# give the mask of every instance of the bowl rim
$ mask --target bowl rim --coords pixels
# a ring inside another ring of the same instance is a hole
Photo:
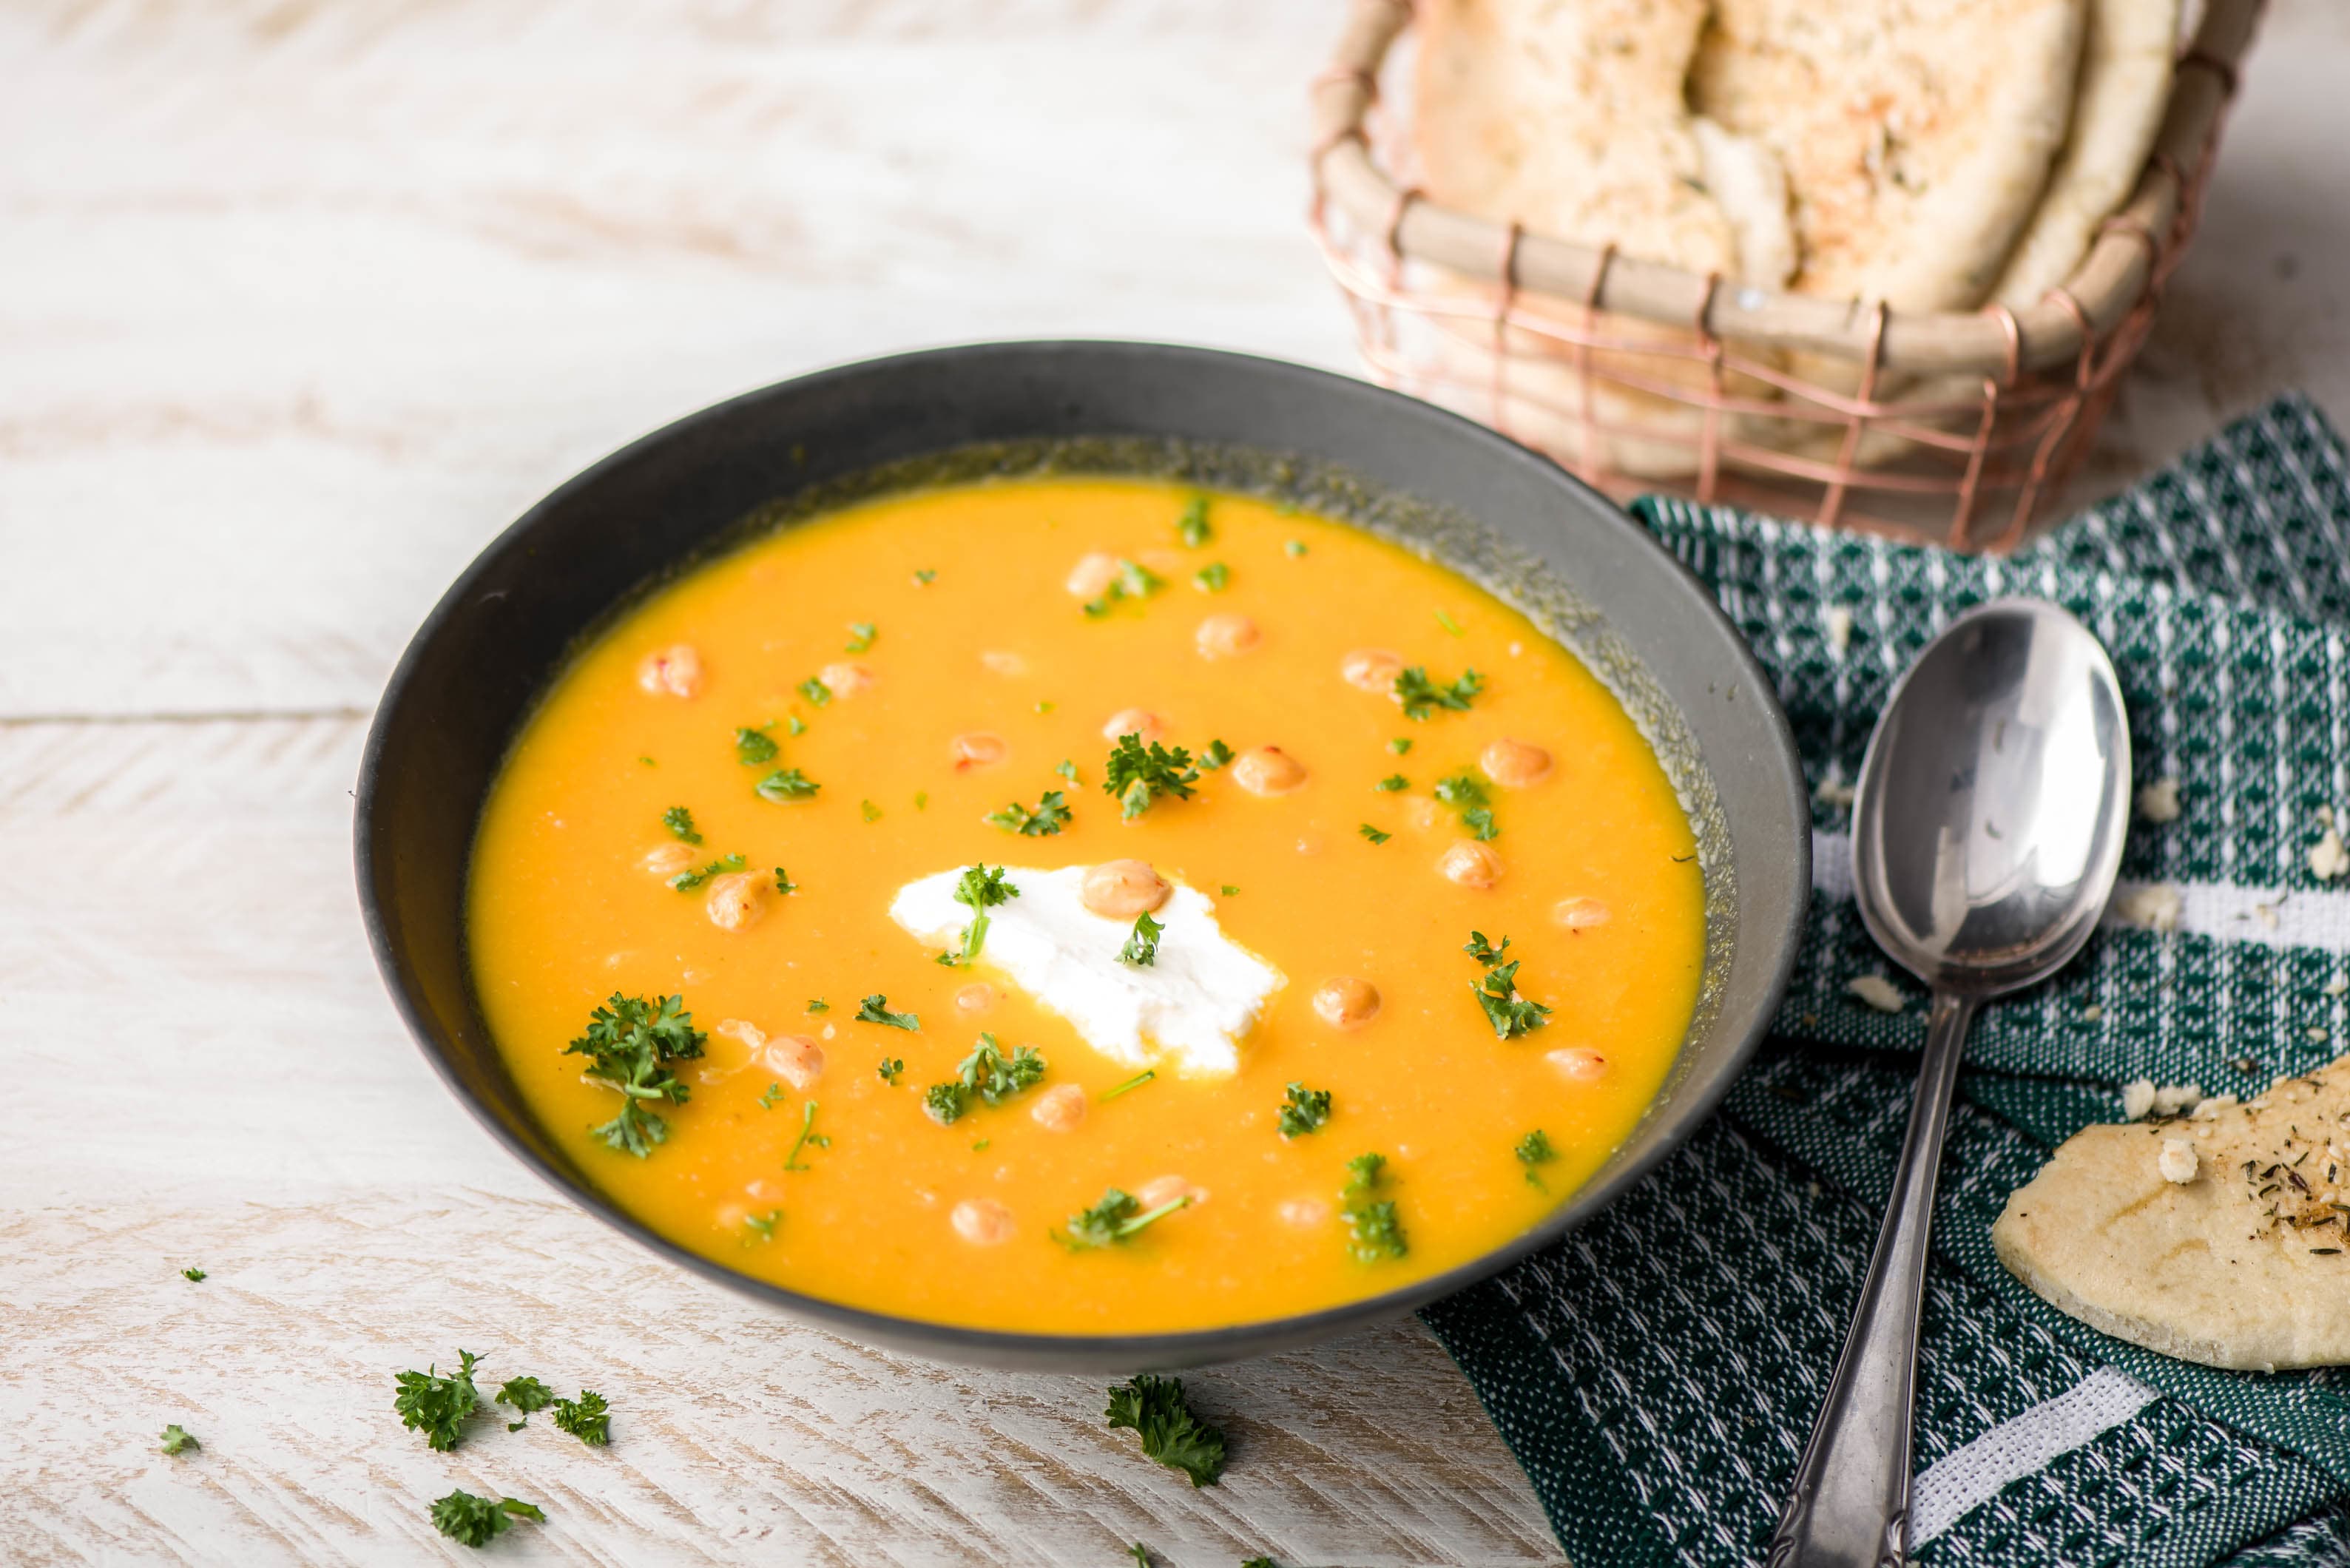
[[[671,1263],[797,1318],[891,1350],[970,1366],[1167,1368],[1227,1363],[1321,1340],[1394,1318],[1495,1275],[1580,1227],[1679,1148],[1712,1115],[1767,1032],[1796,965],[1812,888],[1809,797],[1789,723],[1768,676],[1711,593],[1653,535],[1548,457],[1445,409],[1348,376],[1265,356],[1176,343],[1079,337],[972,341],[837,363],[711,403],[629,441],[546,493],[480,549],[418,626],[385,685],[371,718],[354,792],[353,853],[362,920],[379,975],[410,1035],[453,1097],[522,1166],[588,1213]],[[393,722],[432,645],[476,590],[551,513],[647,453],[726,421],[746,407],[787,391],[806,393],[866,377],[997,358],[1041,359],[1107,351],[1213,364],[1294,381],[1298,395],[1397,403],[1498,462],[1531,471],[1657,562],[1720,639],[1766,721],[1770,752],[1740,759],[1741,767],[1775,770],[1794,829],[1791,898],[1766,932],[1779,950],[1762,1000],[1727,1048],[1720,1072],[1674,1104],[1674,1123],[1631,1158],[1606,1165],[1536,1224],[1499,1246],[1448,1269],[1371,1295],[1313,1311],[1197,1329],[1113,1334],[1055,1334],[1000,1330],[903,1316],[813,1295],[733,1270],[657,1232],[592,1186],[573,1179],[518,1136],[460,1076],[432,1023],[401,976],[390,922],[379,895],[378,803]]]

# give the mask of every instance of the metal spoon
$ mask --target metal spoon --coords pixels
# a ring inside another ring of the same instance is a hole
[[[1967,612],[1929,646],[1896,687],[1871,738],[1856,793],[1852,857],[1861,916],[1877,943],[1933,990],[1929,1033],[1893,1192],[1846,1344],[1768,1552],[1770,1568],[1875,1568],[1905,1561],[1910,1495],[1914,1380],[1922,1283],[1941,1146],[1966,1033],[1978,1003],[2049,977],[2081,950],[2110,898],[2127,824],[2132,759],[2122,700],[2109,659],[2093,635],[2068,613],[2043,602],[2005,598]]]

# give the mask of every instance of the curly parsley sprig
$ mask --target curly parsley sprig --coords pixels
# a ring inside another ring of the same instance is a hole
[[[1227,1462],[1227,1439],[1221,1430],[1200,1419],[1188,1405],[1180,1379],[1145,1374],[1109,1389],[1106,1418],[1110,1428],[1136,1430],[1145,1457],[1187,1474],[1195,1488],[1216,1484]]]
[[[1106,760],[1103,791],[1119,801],[1124,820],[1139,816],[1161,797],[1189,799],[1200,775],[1190,753],[1182,747],[1167,748],[1155,742],[1145,746],[1139,733],[1121,734]]]
[[[595,1009],[587,1033],[566,1047],[566,1054],[586,1054],[593,1061],[586,1079],[624,1096],[622,1109],[612,1120],[592,1129],[609,1147],[642,1158],[669,1135],[665,1119],[646,1107],[650,1102],[687,1103],[691,1089],[670,1070],[672,1063],[702,1057],[706,1036],[694,1029],[680,995],[666,996],[656,1003],[614,992],[607,1003]]]

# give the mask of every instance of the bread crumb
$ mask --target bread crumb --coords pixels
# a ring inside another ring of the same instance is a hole
[[[2155,1096],[2155,1086],[2149,1078],[2138,1078],[2125,1084],[2121,1090],[2122,1106],[2126,1121],[2136,1121],[2144,1117],[2152,1107]]]
[[[2163,883],[2129,888],[2116,898],[2110,909],[2124,923],[2155,932],[2167,932],[2178,930],[2183,909],[2183,898],[2178,888]]]
[[[2085,1008],[2081,1016],[2084,1022],[2093,1023],[2100,1021],[2103,1016],[2102,1005],[2093,1003]]]
[[[1842,781],[1832,771],[1827,776],[1824,776],[1814,794],[1814,801],[1835,807],[1849,807],[1854,802],[1856,793],[1852,785]]]
[[[1831,606],[1825,610],[1823,618],[1828,644],[1834,654],[1840,659],[1848,651],[1853,624],[1853,614],[1847,607]]]
[[[2340,878],[2350,867],[2350,849],[2346,849],[2338,828],[2328,825],[2320,839],[2307,851],[2307,863],[2312,873],[2321,879],[2329,881]]]
[[[2192,1141],[2185,1137],[2166,1137],[2158,1158],[2158,1170],[2168,1182],[2182,1185],[2192,1182],[2199,1172],[2199,1158]]]
[[[2201,1121],[2215,1118],[2220,1110],[2238,1104],[2238,1096],[2231,1093],[2224,1093],[2199,1100],[2190,1113],[2190,1119]]]
[[[2324,1026],[2308,1026],[2305,1032],[2307,1037],[2312,1043],[2322,1044],[2329,1039],[2329,1032]]]
[[[2178,793],[2179,780],[2171,776],[2164,776],[2138,790],[2135,798],[2136,812],[2139,817],[2150,823],[2166,824],[2178,820],[2181,814]]]
[[[2155,1088],[2152,1105],[2154,1114],[2166,1116],[2174,1116],[2195,1107],[2203,1098],[2199,1084],[2159,1085]]]
[[[1906,1005],[1905,998],[1897,987],[1883,975],[1869,974],[1853,978],[1847,982],[1846,991],[1872,1009],[1887,1013],[1900,1013]]]
[[[2338,997],[2350,992],[2350,980],[2338,976],[2328,981],[2321,993],[2329,997]]]

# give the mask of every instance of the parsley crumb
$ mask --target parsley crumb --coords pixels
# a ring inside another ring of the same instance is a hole
[[[919,791],[912,796],[914,806],[918,811],[926,810],[929,797],[927,792]]]
[[[520,1418],[508,1424],[507,1430],[514,1431],[524,1429],[530,1415],[548,1406],[555,1398],[553,1390],[535,1376],[525,1376],[508,1379],[500,1386],[494,1402],[514,1406]]]
[[[929,586],[935,578],[937,574],[934,569],[918,568],[913,571],[913,577],[917,586]]]
[[[800,682],[796,690],[814,705],[819,708],[828,705],[834,695],[829,688],[819,677],[812,676]]]
[[[1205,545],[1214,535],[1209,520],[1209,499],[1204,495],[1194,495],[1188,502],[1177,525],[1180,538],[1186,546],[1196,548]]]
[[[983,817],[983,821],[1005,831],[1026,836],[1056,836],[1071,819],[1072,814],[1066,806],[1064,791],[1045,791],[1034,811],[1014,802]]]
[[[1385,1186],[1387,1158],[1375,1152],[1360,1155],[1348,1162],[1349,1179],[1341,1195],[1344,1201],[1343,1214],[1350,1232],[1349,1252],[1357,1262],[1367,1262],[1405,1257],[1409,1251],[1393,1200],[1372,1197]]]
[[[1391,692],[1408,718],[1423,722],[1437,711],[1467,711],[1472,701],[1482,690],[1483,678],[1471,668],[1448,687],[1431,681],[1424,667],[1408,667],[1396,677]]]
[[[904,1064],[902,1058],[884,1057],[877,1066],[877,1076],[887,1085],[895,1085],[903,1071]]]
[[[1040,716],[1049,715],[1055,710],[1055,704],[1050,701],[1039,700],[1034,705],[1034,711]]]
[[[1201,591],[1210,593],[1222,592],[1229,586],[1230,569],[1225,564],[1219,562],[1204,566],[1193,575],[1191,581],[1194,587]]]
[[[781,1209],[772,1209],[763,1215],[746,1213],[743,1222],[746,1229],[761,1242],[771,1241],[782,1216]],[[750,1244],[747,1237],[744,1245]]]
[[[1154,1068],[1147,1070],[1103,1093],[1099,1097],[1101,1102],[1106,1103],[1154,1080],[1157,1075]]]
[[[983,1137],[974,1141],[971,1146],[972,1152],[979,1152],[983,1151],[991,1146],[992,1139]]]
[[[1165,586],[1164,580],[1147,568],[1131,561],[1121,559],[1117,562],[1117,575],[1100,597],[1082,606],[1086,616],[1097,618],[1107,615],[1115,605],[1122,600],[1139,600],[1156,593]]]
[[[1490,806],[1490,796],[1482,783],[1465,769],[1440,779],[1433,790],[1438,800],[1460,810],[1461,824],[1473,838],[1488,841],[1499,835]]]
[[[941,1127],[950,1126],[968,1110],[970,1092],[960,1081],[950,1080],[930,1085],[925,1091],[922,1103],[924,1111]]]
[[[882,811],[875,803],[868,799],[864,799],[859,801],[859,811],[864,821],[868,824],[878,821],[882,817]]]
[[[663,1100],[681,1106],[690,1098],[689,1087],[670,1071],[671,1063],[702,1057],[706,1035],[693,1029],[681,996],[670,995],[652,1004],[615,992],[606,1004],[594,1009],[587,1033],[566,1047],[565,1053],[589,1055],[593,1065],[585,1078],[624,1096],[619,1116],[591,1130],[610,1147],[643,1158],[668,1136],[665,1120],[646,1108],[647,1102]]]
[[[199,1267],[189,1267],[181,1271],[182,1276],[191,1282],[200,1282],[208,1278],[207,1272]]]
[[[797,767],[775,771],[758,783],[754,792],[764,799],[776,803],[806,800],[815,797],[820,787],[816,782],[809,779]]]
[[[1069,1216],[1060,1239],[1073,1250],[1102,1248],[1123,1242],[1159,1220],[1189,1205],[1191,1199],[1188,1192],[1146,1211],[1137,1198],[1112,1187],[1096,1205]]]
[[[1441,628],[1451,635],[1457,638],[1464,635],[1463,628],[1450,615],[1440,607],[1435,611],[1435,618]]]
[[[396,1374],[394,1408],[406,1428],[421,1431],[430,1449],[448,1452],[462,1439],[463,1424],[481,1403],[472,1373],[482,1358],[460,1348],[460,1369],[447,1377],[437,1375],[437,1363],[422,1373],[408,1370]]]
[[[163,1428],[161,1438],[161,1451],[167,1456],[176,1456],[184,1451],[202,1449],[200,1441],[178,1424],[170,1424]]]
[[[919,1032],[919,1016],[911,1012],[898,1013],[888,1011],[886,994],[875,993],[862,999],[856,1017],[857,1021],[870,1023],[911,1032]]]
[[[1332,1109],[1332,1096],[1327,1090],[1306,1090],[1299,1081],[1286,1085],[1284,1105],[1279,1109],[1278,1125],[1279,1135],[1286,1140],[1316,1130],[1328,1121]]]
[[[810,1014],[820,1014],[829,1012],[829,1003],[821,999],[810,999],[806,1004],[806,1012]]]
[[[779,895],[787,896],[793,895],[798,890],[797,885],[790,880],[785,868],[777,866],[774,870],[775,888]]]
[[[1241,890],[1237,885],[1222,884],[1220,889],[1222,896],[1228,897],[1237,896]]]
[[[1539,1189],[1547,1190],[1534,1168],[1554,1161],[1558,1156],[1544,1130],[1538,1128],[1530,1132],[1515,1146],[1514,1154],[1525,1168],[1525,1180]]]
[[[1307,552],[1307,547],[1304,542],[1293,539],[1285,542],[1284,547],[1285,554],[1293,558],[1303,557]]]
[[[669,878],[667,886],[681,892],[689,892],[702,886],[713,877],[741,870],[744,864],[744,856],[735,852],[700,867],[680,873]]]
[[[696,829],[690,809],[681,805],[665,809],[661,817],[662,824],[676,838],[689,845],[699,846],[703,842],[702,836]]]
[[[577,1400],[556,1400],[554,1405],[554,1423],[559,1429],[576,1437],[588,1446],[604,1446],[608,1443],[609,1407],[604,1397],[595,1391],[583,1389]]]
[[[860,654],[869,650],[877,639],[877,628],[873,623],[847,623],[847,628],[852,635],[850,641],[845,645],[845,651],[853,654]]]
[[[804,1147],[829,1148],[829,1136],[815,1133],[813,1126],[818,1108],[818,1103],[811,1099],[804,1104],[801,1127],[797,1137],[787,1153],[783,1168],[787,1172],[810,1170],[811,1167],[799,1162],[799,1155]]]
[[[756,765],[772,761],[779,753],[778,743],[762,729],[738,726],[734,733],[734,742],[739,763],[743,765]]]
[[[510,1526],[515,1518],[544,1523],[546,1516],[541,1508],[511,1497],[498,1500],[475,1496],[459,1488],[431,1504],[431,1521],[441,1534],[470,1547],[484,1547]]]
[[[1144,1374],[1109,1390],[1106,1417],[1109,1428],[1136,1430],[1145,1457],[1186,1474],[1195,1488],[1215,1484],[1227,1464],[1227,1439],[1221,1430],[1201,1420],[1186,1402],[1181,1379]]]
[[[1382,793],[1392,793],[1409,789],[1409,780],[1399,773],[1378,781],[1373,786],[1374,790]]]
[[[1391,754],[1401,756],[1407,754],[1411,749],[1413,742],[1409,738],[1398,737],[1387,742],[1387,749]]]
[[[1505,936],[1498,948],[1492,945],[1481,931],[1472,930],[1470,940],[1461,950],[1478,962],[1489,968],[1503,961],[1511,940]]]
[[[974,1051],[959,1064],[959,1082],[963,1088],[976,1094],[991,1106],[1040,1082],[1046,1070],[1046,1060],[1031,1046],[1018,1045],[1009,1058],[1003,1054],[993,1033],[981,1033]]]
[[[1477,807],[1462,812],[1461,821],[1471,838],[1481,841],[1489,841],[1499,835],[1491,809],[1483,807]]]
[[[640,754],[637,759],[640,764],[650,767],[657,767],[657,763],[653,757]]]
[[[1146,911],[1137,917],[1131,935],[1118,955],[1121,962],[1133,967],[1147,967],[1155,965],[1159,938],[1165,928]]]
[[[1201,771],[1214,771],[1222,768],[1232,761],[1237,754],[1221,739],[1213,739],[1202,750],[1198,758],[1198,764]]]
[[[796,714],[788,715],[785,720],[787,733],[795,737],[805,735],[808,727]]]
[[[1064,759],[1054,771],[1072,784],[1077,783],[1077,771],[1073,760]]]
[[[1367,823],[1358,826],[1358,834],[1375,846],[1381,845],[1388,841],[1392,836]]]
[[[1514,987],[1520,961],[1502,961],[1510,943],[1506,936],[1498,947],[1490,944],[1482,932],[1471,931],[1471,940],[1462,950],[1488,971],[1482,980],[1471,984],[1471,990],[1499,1040],[1523,1036],[1545,1024],[1552,1010],[1546,1006],[1522,998]]]
[[[1188,751],[1179,746],[1170,750],[1154,742],[1145,748],[1138,733],[1121,735],[1107,759],[1104,792],[1119,800],[1125,821],[1139,816],[1161,796],[1189,799],[1199,776]]]
[[[771,1082],[758,1097],[757,1102],[763,1110],[771,1109],[785,1096],[780,1083]]]

